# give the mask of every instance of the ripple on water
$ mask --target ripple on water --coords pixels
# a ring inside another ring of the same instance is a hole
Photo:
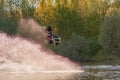
[[[72,79],[72,80],[76,79],[74,80],[120,80],[120,66],[108,65],[92,65],[94,66],[90,65],[85,65],[81,67],[86,71],[82,73],[76,75],[74,79]]]

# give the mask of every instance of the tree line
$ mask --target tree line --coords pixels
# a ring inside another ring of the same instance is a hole
[[[118,0],[67,0],[32,0],[34,1],[26,0],[1,0],[0,3],[0,30],[7,33],[8,34],[13,35],[16,33],[19,19],[24,18],[32,18],[37,21],[40,25],[47,26],[49,25],[52,26],[53,31],[55,34],[59,34],[62,39],[62,44],[56,47],[52,46],[50,47],[58,53],[64,56],[68,57],[72,60],[77,61],[95,61],[98,59],[102,60],[107,59],[108,55],[119,55],[120,53],[120,25],[120,1]]]

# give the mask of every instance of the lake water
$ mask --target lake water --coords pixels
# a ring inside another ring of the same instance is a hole
[[[76,74],[73,79],[70,80],[120,80],[120,66],[118,65],[112,66],[114,65],[86,65],[81,67],[86,71],[80,74]]]
[[[112,66],[114,65],[85,65],[81,67],[84,69],[84,72],[76,72],[78,71],[74,72],[75,71],[67,72],[68,71],[64,72],[66,71],[61,72],[57,71],[59,72],[41,72],[25,73],[13,73],[1,72],[0,75],[0,80],[120,80],[120,66],[118,65]]]

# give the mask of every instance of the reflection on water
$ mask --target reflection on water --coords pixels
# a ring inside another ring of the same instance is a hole
[[[91,65],[86,65],[81,67],[86,71],[80,74],[76,74],[71,80],[120,80],[120,66],[105,65],[95,65],[89,66]]]

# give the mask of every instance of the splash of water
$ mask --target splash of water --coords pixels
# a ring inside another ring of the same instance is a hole
[[[0,33],[0,72],[15,73],[24,73],[28,72],[32,73],[36,72],[43,73],[69,73],[82,72],[81,68],[79,66],[72,62],[67,58],[63,57],[59,55],[56,55],[52,50],[48,49],[44,49],[43,46],[43,42],[44,44],[46,34],[44,33],[45,29],[39,26],[36,22],[31,19],[27,20],[22,20],[20,21],[20,25],[18,29],[18,34],[21,36],[17,36],[11,37],[9,36],[4,33]],[[35,40],[33,41],[24,38],[27,38],[25,37]],[[39,44],[37,43],[35,42],[39,42]],[[31,28],[28,30],[26,29]],[[19,37],[22,36],[24,37]]]
[[[60,70],[77,70],[81,69],[77,67],[74,63],[70,62],[67,58],[63,58],[62,56],[59,56],[55,54],[50,50],[45,50],[47,51],[42,50],[42,46],[40,46],[40,45],[33,42],[31,42],[22,38],[18,37],[12,37],[12,38],[6,35],[7,34],[0,33],[0,42],[1,40],[0,47],[0,71],[12,71],[10,72],[19,71],[38,71],[49,70],[47,71],[53,70],[51,71]]]
[[[19,21],[19,25],[17,33],[19,36],[33,40],[35,42],[39,43],[43,45],[44,43],[44,46],[47,42],[46,35],[47,37],[47,35],[45,31],[45,27],[44,26],[40,26],[36,21],[30,18],[31,19],[20,19]]]

